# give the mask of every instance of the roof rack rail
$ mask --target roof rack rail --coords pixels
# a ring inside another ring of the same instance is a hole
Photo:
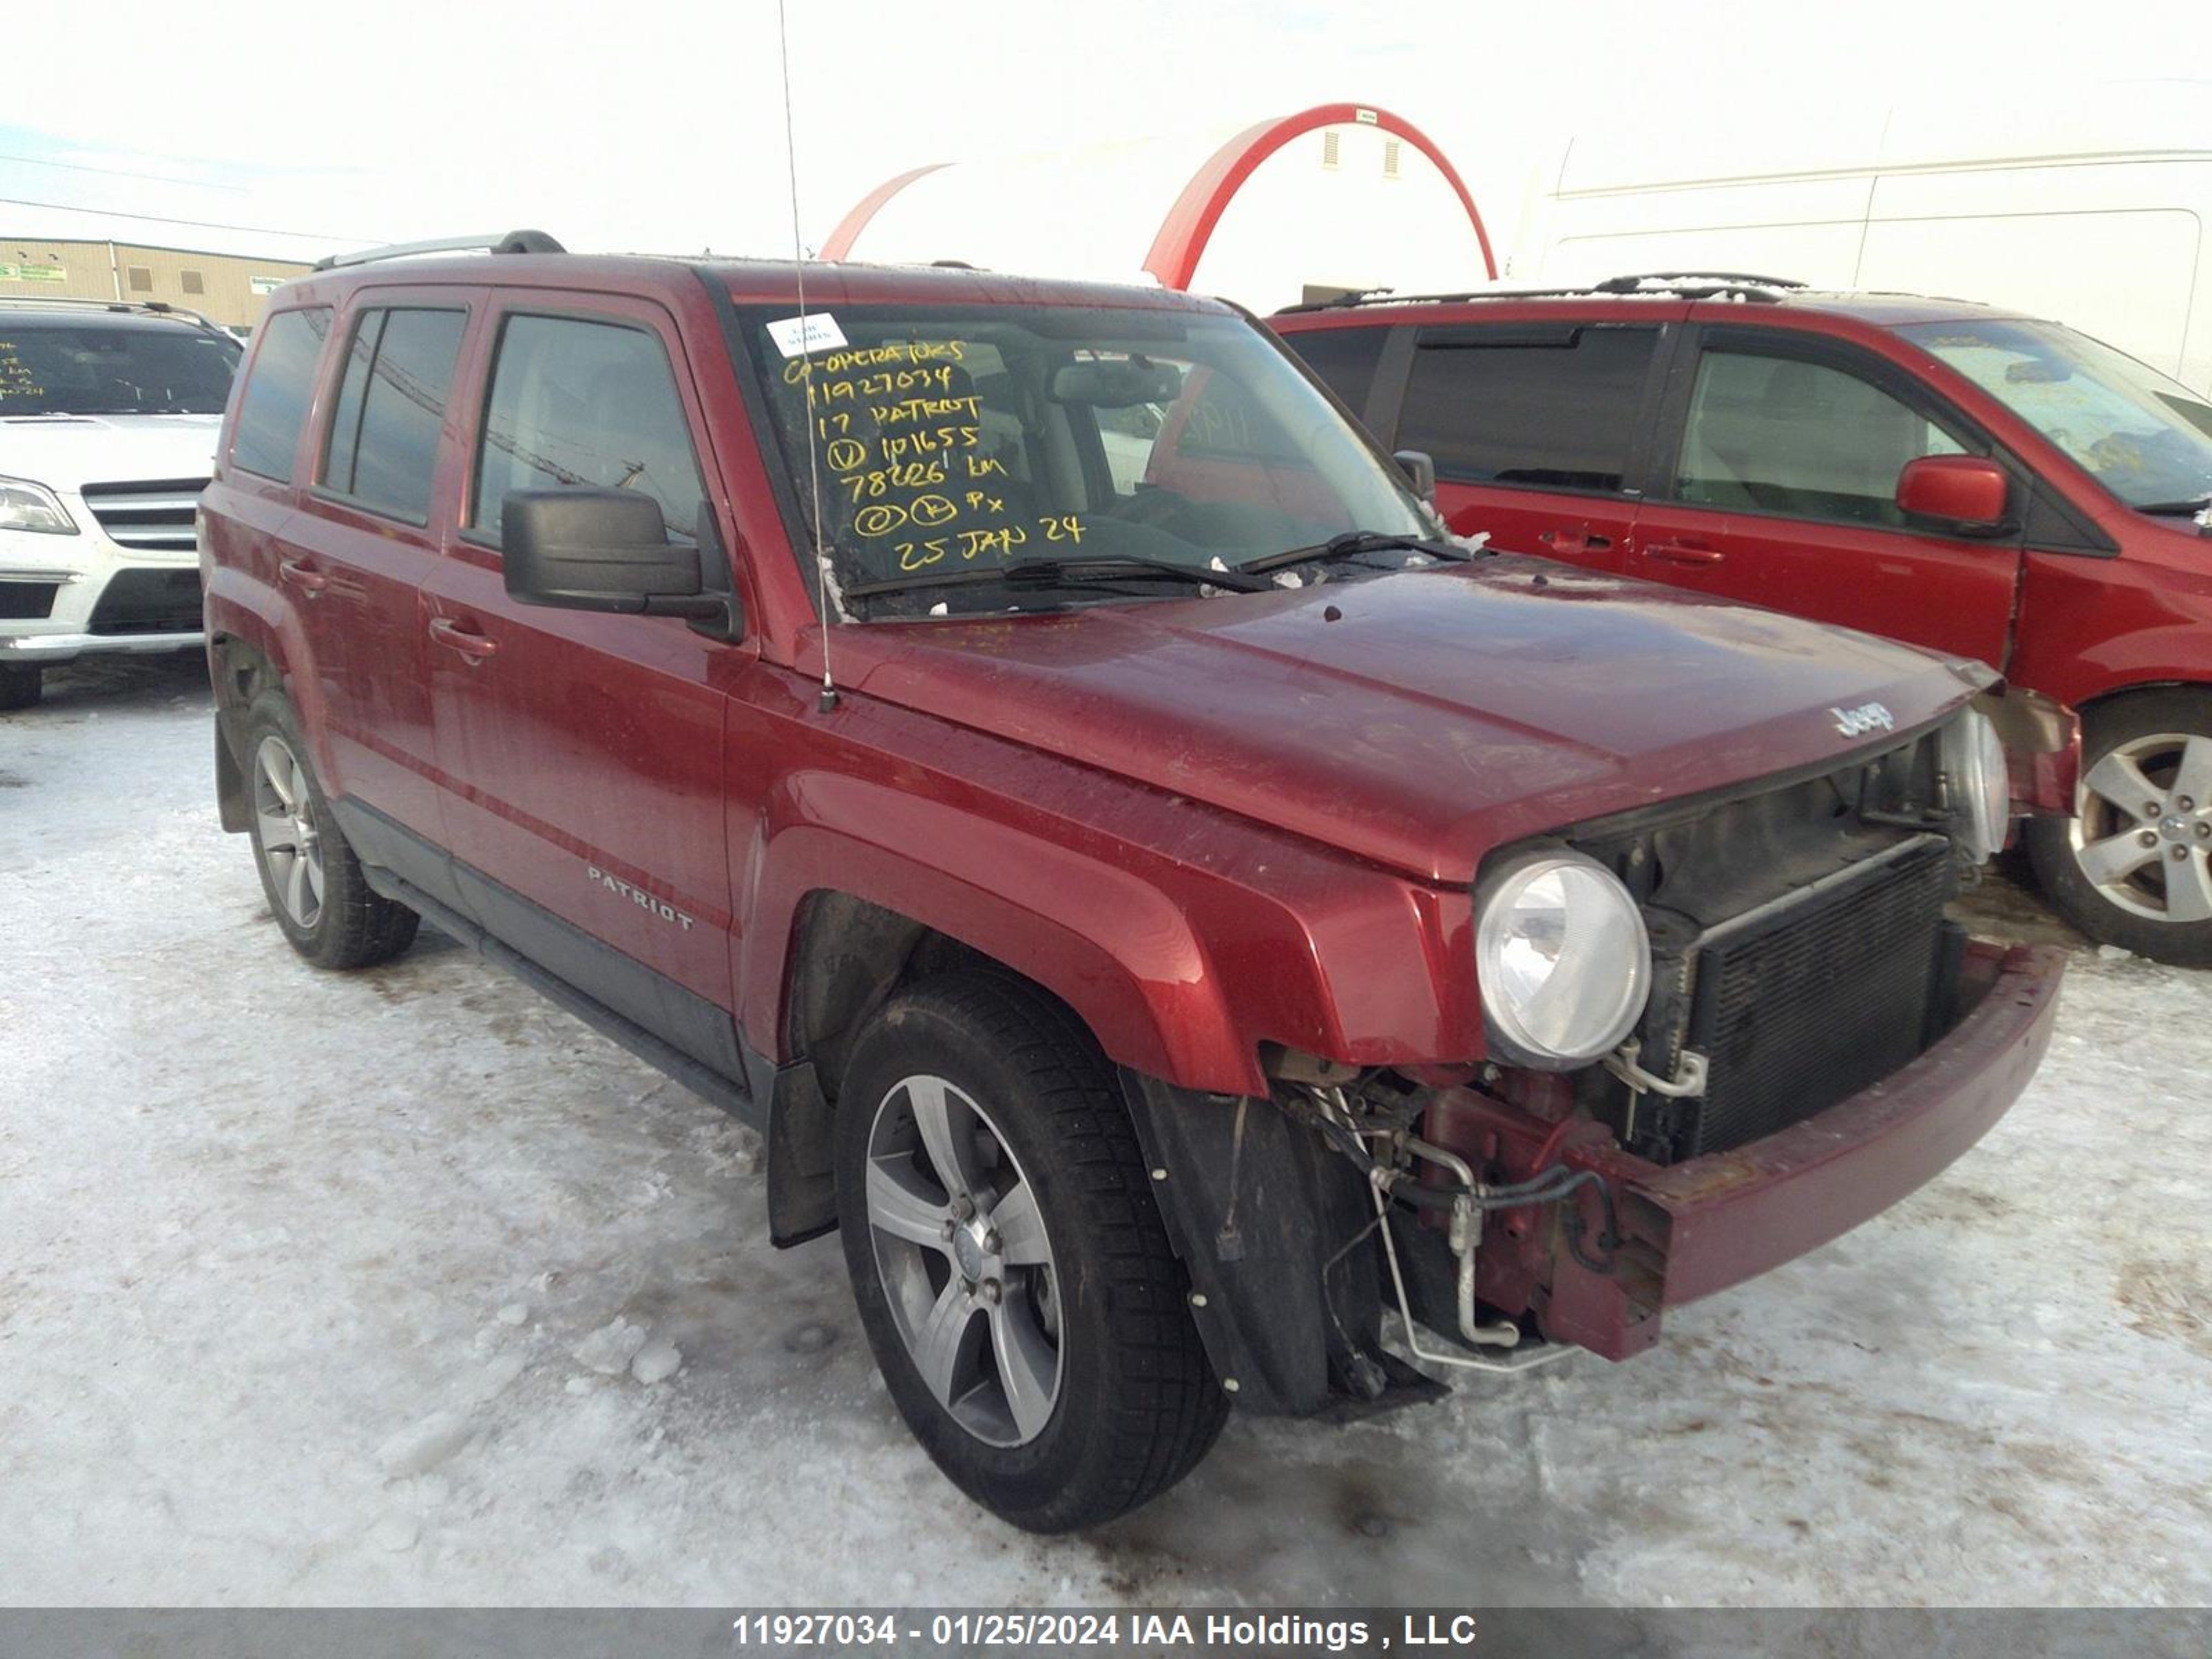
[[[1355,307],[1370,304],[1414,304],[1456,302],[1484,296],[1480,291],[1455,294],[1399,295],[1388,286],[1353,289],[1322,300],[1304,301],[1279,308],[1275,315],[1296,314]]]
[[[1806,289],[1803,282],[1736,273],[1663,272],[1622,276],[1592,283],[1549,287],[1496,288],[1448,293],[1399,295],[1386,289],[1357,290],[1327,300],[1282,307],[1275,315],[1299,314],[1372,305],[1423,305],[1591,296],[1674,295],[1694,300],[1735,295],[1748,301],[1776,303],[1785,293]]]
[[[454,252],[486,252],[495,254],[539,253],[566,253],[565,247],[548,234],[538,230],[520,229],[497,235],[476,235],[380,246],[354,252],[328,255],[312,267],[317,272],[416,255]]]
[[[1378,302],[1395,295],[1395,289],[1387,285],[1349,289],[1323,300],[1307,301],[1282,309],[1297,312],[1354,307],[1371,301]],[[1433,296],[1401,296],[1414,301]]]
[[[1633,293],[1642,291],[1644,284],[1655,284],[1669,290],[1688,285],[1717,288],[1729,290],[1758,289],[1782,290],[1802,289],[1808,285],[1802,281],[1739,272],[1693,270],[1652,272],[1616,276],[1591,285],[1591,291],[1603,293]]]
[[[178,319],[220,332],[228,332],[198,311],[159,301],[127,301],[100,298],[95,296],[14,295],[0,296],[0,307],[49,306],[83,307],[118,313],[144,313]]]

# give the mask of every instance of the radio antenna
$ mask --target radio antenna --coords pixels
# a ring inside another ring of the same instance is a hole
[[[811,505],[811,531],[822,635],[822,684],[817,708],[825,714],[837,708],[839,696],[831,670],[830,636],[836,624],[829,598],[829,558],[823,536],[823,510],[815,403],[810,371],[799,382],[805,390],[805,422]],[[805,294],[804,245],[801,237],[786,0],[776,0],[792,222],[793,267],[799,310],[800,356],[803,362],[810,356],[811,332]]]

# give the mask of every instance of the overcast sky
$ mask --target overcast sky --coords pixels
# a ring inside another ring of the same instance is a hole
[[[801,223],[817,244],[857,197],[886,177],[925,162],[1236,124],[1338,99],[1382,104],[1425,128],[1457,161],[1493,227],[1508,233],[1532,170],[1582,129],[1716,125],[1802,132],[1854,106],[1958,96],[2064,101],[2105,78],[2212,73],[2209,0],[2119,0],[2103,8],[1936,0],[1653,5],[1647,0],[1500,5],[1453,0],[1331,6],[1156,0],[1078,5],[1058,0],[788,0]],[[791,237],[775,6],[756,0],[637,0],[593,8],[548,0],[381,0],[374,6],[230,9],[216,28],[161,6],[16,7],[8,23],[13,82],[0,135],[0,198],[188,217],[380,241],[533,224],[580,247],[787,253]],[[0,204],[1,228],[34,231],[37,210]]]

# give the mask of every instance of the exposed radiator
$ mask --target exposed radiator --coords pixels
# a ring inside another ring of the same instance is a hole
[[[1929,1011],[1945,976],[1944,906],[1951,889],[1951,848],[1942,837],[1928,835],[1861,864],[1827,883],[1711,929],[1698,947],[1687,1043],[1708,1058],[1708,1081],[1680,1153],[1687,1158],[1738,1146],[1820,1112],[1899,1069],[1922,1052],[1929,1038]]]

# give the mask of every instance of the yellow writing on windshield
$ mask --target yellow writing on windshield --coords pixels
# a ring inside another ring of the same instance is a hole
[[[969,366],[996,370],[1000,361],[994,349],[950,339],[899,341],[846,347],[787,362],[781,378],[803,404],[826,473],[851,538],[895,558],[899,571],[911,573],[944,563],[1006,559],[1041,543],[1071,548],[1081,543],[1086,527],[1079,514],[1038,514],[1030,486],[1013,469],[1022,464],[1017,423],[1005,411],[991,414]]]
[[[44,396],[46,389],[36,379],[29,367],[21,362],[14,341],[0,340],[0,398],[36,398]]]

